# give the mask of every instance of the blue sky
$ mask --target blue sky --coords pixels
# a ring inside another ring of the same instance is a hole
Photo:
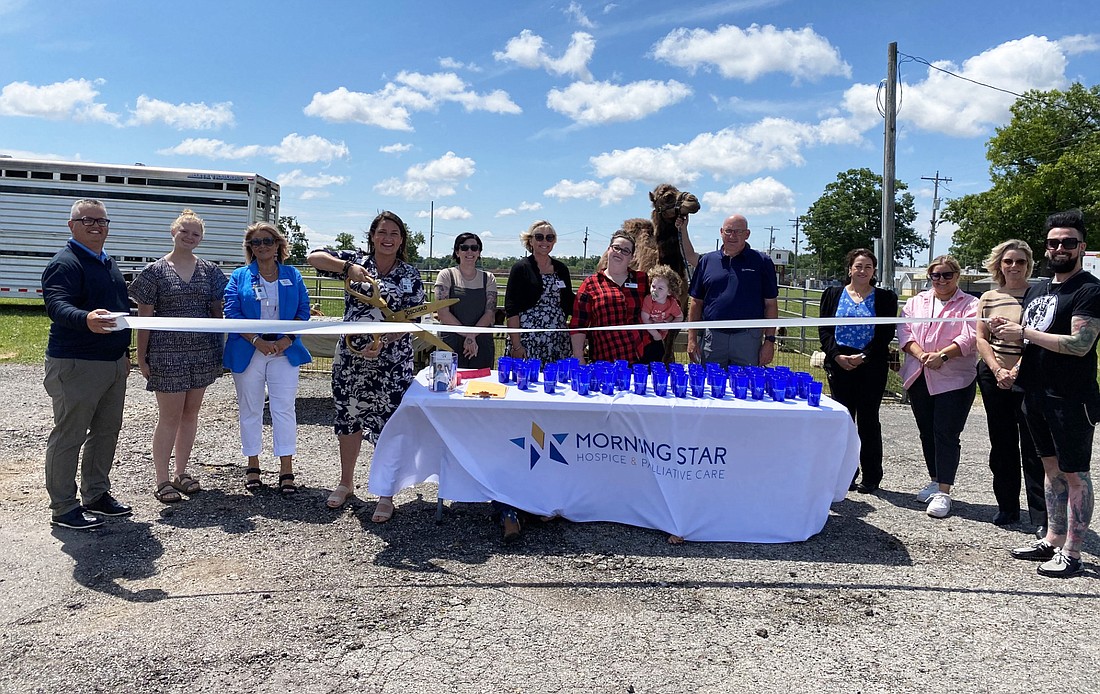
[[[521,255],[518,234],[536,219],[550,219],[562,236],[555,254],[580,255],[587,225],[590,256],[599,253],[624,218],[649,215],[648,191],[666,180],[695,193],[704,205],[689,227],[697,248],[712,250],[722,219],[737,211],[749,217],[753,246],[766,249],[771,225],[779,248],[791,248],[792,218],[805,212],[840,171],[859,166],[882,173],[882,120],[876,108],[877,85],[886,75],[887,45],[895,40],[902,55],[897,174],[917,197],[917,229],[927,236],[933,186],[921,176],[949,176],[943,199],[987,189],[985,144],[995,127],[1008,121],[1013,96],[936,72],[905,55],[1016,93],[1100,80],[1100,7],[1094,2],[842,2],[747,0],[683,5],[645,1],[524,3],[516,2],[141,2],[0,0],[0,154],[257,172],[282,184],[282,213],[298,217],[316,247],[347,231],[359,236],[379,209],[392,209],[427,237],[429,204],[435,203],[435,256],[447,255],[455,235],[469,230],[483,235],[488,255]],[[935,250],[947,251],[951,229],[941,225]]]

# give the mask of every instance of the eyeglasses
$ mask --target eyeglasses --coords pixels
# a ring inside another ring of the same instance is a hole
[[[271,246],[276,244],[276,240],[270,237],[265,237],[261,238],[253,238],[249,240],[249,244],[253,247],[267,246]]]
[[[1026,266],[1028,261],[1025,259],[1015,259],[1003,258],[1001,262],[1005,265],[1010,266]]]
[[[738,234],[743,233],[748,233],[750,229],[744,228],[746,229],[732,228],[727,228],[723,227],[720,232],[730,235]]]
[[[552,243],[556,241],[556,234],[552,233],[545,234],[539,233],[534,233],[533,236],[534,240],[538,242],[544,242],[544,241]]]
[[[929,278],[935,281],[940,280],[950,281],[955,277],[956,273],[953,271],[948,271],[944,272],[932,272],[928,273]]]
[[[463,244],[458,247],[458,250],[463,252],[474,251],[479,251],[480,249],[478,245],[474,244]]]
[[[71,220],[72,221],[79,221],[83,226],[88,227],[96,226],[107,227],[110,225],[111,220],[107,218],[100,218],[86,217],[87,216]]]
[[[1046,248],[1050,250],[1056,250],[1060,245],[1067,250],[1073,250],[1077,248],[1081,241],[1075,238],[1048,238],[1046,241]]]
[[[608,249],[622,255],[630,255],[634,252],[631,250],[621,246],[611,245]]]

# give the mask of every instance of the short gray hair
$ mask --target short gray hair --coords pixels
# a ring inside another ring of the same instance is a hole
[[[86,198],[75,201],[72,206],[70,212],[70,219],[78,219],[77,214],[81,207],[98,207],[106,211],[104,203],[96,199],[90,199]]]

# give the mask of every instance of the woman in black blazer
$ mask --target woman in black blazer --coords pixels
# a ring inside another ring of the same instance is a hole
[[[861,442],[860,463],[862,477],[858,485],[853,477],[852,488],[862,493],[871,493],[878,489],[883,476],[883,450],[879,412],[889,370],[889,345],[895,333],[895,325],[877,325],[827,326],[819,327],[819,337],[822,349],[826,355],[824,364],[833,398],[845,406],[855,421]],[[898,298],[892,290],[874,287],[877,259],[869,249],[859,248],[849,252],[845,257],[850,281],[843,287],[830,287],[825,290],[820,301],[819,317],[896,317],[898,308]]]
[[[562,262],[549,257],[558,236],[549,222],[541,220],[532,224],[519,238],[531,254],[515,263],[511,269],[505,295],[505,309],[508,328],[566,328],[566,318],[572,314],[575,296],[568,268]],[[567,358],[573,355],[567,331],[552,332],[511,333],[509,355],[518,358],[539,358],[545,363]]]

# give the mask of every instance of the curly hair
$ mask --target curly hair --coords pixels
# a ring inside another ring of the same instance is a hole
[[[681,278],[670,266],[662,264],[658,264],[649,269],[647,273],[648,278],[651,284],[656,279],[665,279],[669,288],[669,294],[674,300],[679,296],[681,287]]]

